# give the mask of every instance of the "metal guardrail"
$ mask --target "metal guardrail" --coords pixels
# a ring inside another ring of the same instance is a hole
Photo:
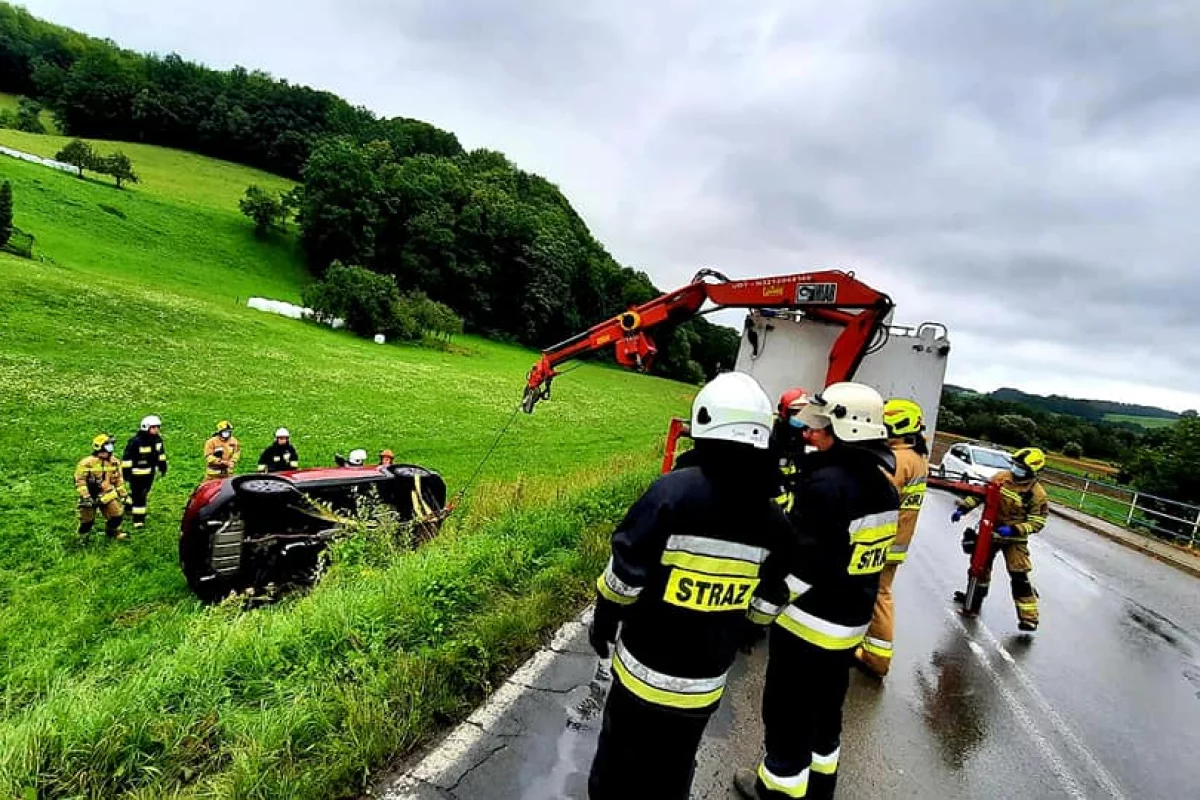
[[[1200,546],[1200,506],[1180,502],[1103,481],[1046,468],[1041,472],[1041,480],[1055,500],[1084,512],[1135,531],[1143,531],[1192,548]]]
[[[1073,507],[1090,515],[1137,532],[1165,539],[1192,549],[1200,548],[1200,506],[1176,501],[1096,479],[1045,467],[1040,474],[1040,479],[1054,502]],[[946,481],[963,481],[980,484],[985,481],[956,473],[940,473],[936,464],[931,466],[930,475]]]

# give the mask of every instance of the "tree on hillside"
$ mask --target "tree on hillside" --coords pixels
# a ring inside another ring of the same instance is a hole
[[[85,169],[93,169],[97,162],[97,155],[91,146],[80,139],[73,139],[56,154],[55,159],[59,161],[76,167],[78,171],[78,177],[82,178]]]
[[[118,188],[123,188],[123,182],[136,183],[140,181],[134,171],[131,159],[121,151],[117,151],[108,156],[98,158],[95,165],[96,171],[112,176],[115,180]]]
[[[42,104],[28,97],[21,97],[15,122],[17,130],[35,134],[46,134],[45,128],[41,121],[40,116],[42,109]]]
[[[0,248],[6,246],[11,238],[14,231],[13,224],[13,197],[11,185],[7,180],[0,184]]]
[[[287,211],[283,197],[278,200],[269,192],[256,185],[250,185],[246,190],[244,195],[239,201],[239,207],[242,213],[255,223],[255,235],[261,237],[266,236],[271,230],[283,230]]]
[[[1198,414],[1197,410],[1193,409],[1189,409],[1181,412],[1180,415],[1181,418],[1197,418]]]
[[[1072,458],[1081,458],[1084,454],[1082,445],[1076,441],[1072,440],[1063,445],[1062,451],[1063,455]]]

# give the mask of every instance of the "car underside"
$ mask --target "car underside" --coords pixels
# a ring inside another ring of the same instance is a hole
[[[270,474],[251,474],[203,482],[192,494],[184,514],[179,545],[180,562],[190,588],[204,602],[217,602],[235,593],[259,597],[275,595],[290,588],[310,586],[319,579],[328,547],[337,537],[351,535],[357,525],[392,525],[417,545],[437,534],[446,508],[446,486],[439,473],[414,465],[392,465],[310,469]]]

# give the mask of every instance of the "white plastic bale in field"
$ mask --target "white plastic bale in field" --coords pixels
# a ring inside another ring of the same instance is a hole
[[[344,328],[344,320],[337,318],[330,320],[321,319],[319,315],[312,309],[287,302],[254,297],[248,299],[248,307],[265,312],[272,313],[295,319],[311,319],[328,324],[335,329]]]
[[[771,318],[751,314],[749,328],[757,335],[758,349],[756,356],[747,331],[743,333],[735,368],[755,377],[774,401],[787,388],[798,386],[815,393],[824,387],[832,345],[844,328],[838,325],[808,320],[795,321],[782,317]],[[925,323],[915,328],[889,325],[887,340],[864,358],[852,380],[874,387],[884,398],[899,397],[915,400],[924,410],[927,437],[931,442],[935,432],[950,344],[945,326],[937,323]]]
[[[376,334],[374,337],[374,342],[377,344],[384,344],[386,341],[384,334]]]

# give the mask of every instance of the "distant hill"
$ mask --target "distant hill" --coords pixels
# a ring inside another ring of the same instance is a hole
[[[1158,407],[1102,400],[1070,398],[1058,395],[1045,396],[1027,393],[1017,389],[1004,387],[985,395],[998,400],[1022,404],[1045,412],[1074,416],[1093,421],[1106,421],[1118,423],[1130,423],[1151,428],[1169,424],[1180,417],[1179,413]],[[982,394],[969,388],[947,384],[944,391],[956,394]]]

